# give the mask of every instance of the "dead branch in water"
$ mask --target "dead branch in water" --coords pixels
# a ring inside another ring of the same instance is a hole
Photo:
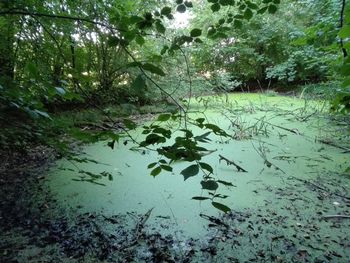
[[[239,173],[240,172],[247,172],[247,170],[246,170],[237,164],[233,161],[230,160],[219,154],[220,160],[219,158],[219,163],[222,160],[226,161],[227,165],[231,165],[235,166]]]

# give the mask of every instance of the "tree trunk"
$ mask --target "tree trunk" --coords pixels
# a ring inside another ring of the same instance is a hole
[[[0,17],[0,84],[5,87],[11,85],[14,78],[14,53],[15,31],[15,17],[11,16],[4,16]],[[0,1],[0,10],[10,9],[13,4],[12,1]]]

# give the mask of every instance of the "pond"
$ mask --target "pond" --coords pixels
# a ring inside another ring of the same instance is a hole
[[[120,244],[109,250],[104,260],[121,260],[126,257],[137,262],[243,262],[247,261],[262,262],[330,262],[348,262],[350,255],[349,231],[350,197],[348,192],[350,180],[346,170],[350,165],[348,147],[349,139],[348,127],[343,122],[328,117],[326,103],[319,101],[307,101],[299,98],[279,96],[272,94],[232,94],[228,96],[203,97],[191,100],[190,117],[196,118],[204,116],[209,122],[219,126],[232,136],[231,140],[210,134],[210,141],[204,145],[212,152],[203,157],[203,161],[211,165],[218,180],[230,182],[233,186],[221,184],[217,192],[226,197],[219,201],[232,209],[226,215],[212,206],[211,202],[192,200],[194,196],[208,196],[207,190],[201,188],[202,175],[191,177],[185,181],[180,172],[190,164],[183,162],[174,162],[172,172],[163,172],[155,177],[150,176],[149,164],[159,159],[157,152],[146,150],[142,152],[129,150],[135,145],[130,141],[125,145],[122,140],[112,149],[103,142],[85,146],[81,157],[92,159],[99,163],[75,163],[70,161],[60,160],[50,169],[45,182],[57,204],[64,207],[73,221],[83,215],[97,217],[104,215],[100,226],[106,234],[120,233],[121,225],[125,224],[125,228],[133,232],[143,215],[148,215],[134,243],[123,247],[124,252],[118,252],[122,242],[115,236],[114,242]],[[79,169],[98,174],[103,172],[113,175],[97,181],[100,185],[80,181]],[[132,136],[138,141],[144,138],[140,129],[132,132]],[[156,244],[163,249],[168,246],[166,254],[151,250]],[[234,165],[229,165],[228,159],[248,172],[238,171]],[[192,130],[197,135],[205,132],[196,127]],[[162,123],[167,127],[173,127],[174,123]],[[119,223],[112,222],[114,217]]]

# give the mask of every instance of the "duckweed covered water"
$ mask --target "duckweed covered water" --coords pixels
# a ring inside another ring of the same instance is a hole
[[[219,186],[218,193],[229,196],[220,201],[233,210],[225,216],[208,202],[191,200],[192,196],[208,196],[207,191],[200,188],[201,176],[192,177],[185,181],[180,173],[189,164],[183,162],[173,163],[173,173],[163,172],[153,179],[147,165],[160,157],[154,151],[137,152],[129,150],[134,146],[130,140],[126,145],[122,141],[112,149],[101,143],[85,146],[83,156],[95,160],[100,163],[73,163],[62,160],[58,162],[50,172],[46,182],[59,204],[70,209],[73,219],[75,213],[101,214],[108,216],[129,213],[132,222],[132,215],[142,215],[153,208],[144,230],[159,233],[163,236],[170,234],[181,240],[195,239],[194,256],[187,260],[194,262],[244,262],[250,260],[256,262],[348,262],[350,258],[349,227],[350,220],[346,218],[323,218],[330,215],[349,215],[349,177],[345,171],[349,166],[349,131],[346,123],[333,121],[326,115],[327,107],[323,102],[309,102],[295,98],[254,94],[234,94],[227,97],[203,97],[191,102],[191,117],[202,117],[226,130],[234,139],[227,140],[214,135],[208,136],[212,141],[204,146],[214,151],[202,159],[214,168],[215,177],[232,183],[235,187]],[[81,175],[76,169],[96,173],[107,172],[113,175],[112,182],[106,178],[96,181],[104,186],[78,181]],[[235,162],[249,172],[243,173],[221,160],[219,155]],[[137,262],[152,262],[152,256],[138,257]],[[137,141],[144,137],[139,130],[132,134]],[[197,134],[205,133],[197,128],[193,130]],[[214,218],[220,220],[213,223]]]

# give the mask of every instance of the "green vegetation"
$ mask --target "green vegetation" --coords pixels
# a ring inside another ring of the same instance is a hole
[[[350,4],[343,0],[41,0],[0,0],[0,262],[193,262],[317,262],[345,262],[349,255],[349,181],[350,167],[348,155],[350,151]],[[186,241],[179,235],[182,230],[205,237]],[[152,231],[145,231],[146,223],[153,222]]]
[[[330,109],[335,113],[348,114],[350,107],[350,62],[348,54],[350,47],[350,8],[344,1],[326,0],[283,1],[278,0],[238,1],[229,0],[187,1],[143,1],[139,0],[121,1],[55,1],[18,0],[0,2],[0,125],[0,147],[6,151],[23,151],[35,144],[43,144],[54,149],[60,156],[72,160],[76,160],[75,152],[72,148],[72,142],[94,143],[103,139],[111,149],[122,139],[126,144],[129,139],[142,148],[148,149],[154,147],[160,157],[158,161],[149,163],[150,174],[155,177],[163,171],[172,171],[171,163],[184,160],[189,166],[181,171],[185,180],[202,173],[201,187],[212,194],[213,206],[225,212],[230,209],[224,205],[213,201],[219,184],[214,175],[214,169],[203,160],[204,153],[210,151],[202,145],[207,142],[209,134],[215,134],[223,140],[230,139],[230,135],[218,125],[208,122],[204,117],[190,118],[188,114],[189,106],[194,97],[206,104],[206,100],[198,95],[236,91],[254,91],[275,90],[284,92],[301,90],[301,96],[312,92],[321,98],[330,100]],[[159,113],[160,109],[164,112],[150,125],[143,126],[143,134],[147,136],[141,141],[135,141],[130,132],[139,126],[129,116],[141,113]],[[170,120],[178,123],[180,133],[176,133],[165,124]],[[91,182],[99,178],[89,172]],[[190,126],[200,130],[195,135]]]

